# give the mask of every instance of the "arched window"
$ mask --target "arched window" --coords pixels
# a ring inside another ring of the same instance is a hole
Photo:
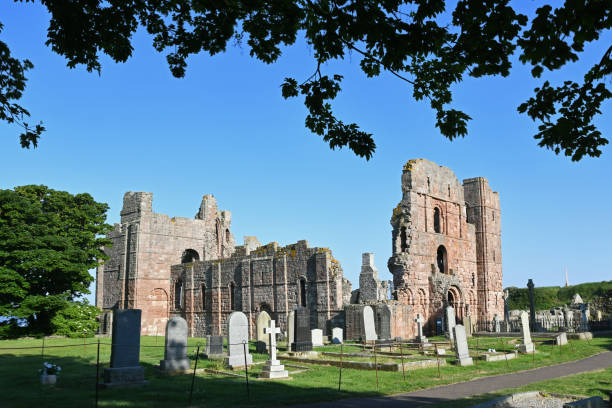
[[[437,206],[435,209],[434,207],[434,218],[433,216],[434,222],[434,231],[437,233],[441,233],[441,217],[440,210]]]
[[[401,248],[401,252],[405,252],[406,251],[408,247],[407,244],[407,240],[406,227],[402,226],[400,231]]]
[[[229,299],[230,307],[232,311],[236,310],[235,303],[235,285],[232,281],[229,286]]]
[[[230,230],[228,229],[225,230],[225,235],[226,243],[230,244]]]
[[[300,278],[299,283],[299,305],[303,307],[306,307],[306,281],[304,278]]]
[[[179,280],[175,282],[174,292],[175,308],[177,310],[182,309],[183,305],[183,286],[182,282]]]
[[[442,273],[448,273],[448,271],[447,266],[448,268],[447,259],[447,252],[444,246],[440,245],[437,250],[437,262],[438,270]]]
[[[198,252],[192,249],[186,249],[183,253],[181,259],[181,263],[189,263],[200,260]]]
[[[202,285],[201,290],[202,312],[206,310],[206,286],[204,285]]]

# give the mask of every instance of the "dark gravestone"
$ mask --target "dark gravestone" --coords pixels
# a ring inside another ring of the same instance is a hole
[[[136,385],[145,384],[144,377],[144,368],[139,366],[140,339],[141,321],[141,310],[137,309],[128,309],[124,310],[115,310],[113,317],[112,340],[110,368],[106,368],[103,373],[104,383],[107,386]]]
[[[391,339],[391,311],[388,305],[384,304],[380,305],[376,305],[376,330],[379,339],[386,340]]]
[[[534,284],[532,280],[533,279],[529,279],[527,284],[529,297],[530,307],[530,315],[529,322],[530,330],[533,331],[536,329],[535,312],[534,287]]]
[[[308,308],[302,307],[298,307],[295,313],[295,330],[294,337],[295,335],[294,343],[291,344],[291,350],[296,352],[311,351],[313,347],[310,326],[310,313]]]
[[[223,346],[224,336],[220,336],[206,335],[206,342],[205,353],[208,358],[223,357]]]

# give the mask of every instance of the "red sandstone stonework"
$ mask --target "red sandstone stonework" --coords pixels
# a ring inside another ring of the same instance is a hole
[[[402,200],[394,210],[391,220],[393,254],[388,263],[388,267],[394,278],[395,297],[402,302],[413,306],[412,314],[421,313],[426,320],[425,329],[431,332],[435,329],[435,319],[441,316],[444,305],[454,305],[459,322],[468,313],[480,319],[492,320],[495,314],[503,315],[501,248],[501,232],[499,195],[491,190],[485,178],[466,179],[462,185],[451,170],[423,159],[406,162],[402,176]]]

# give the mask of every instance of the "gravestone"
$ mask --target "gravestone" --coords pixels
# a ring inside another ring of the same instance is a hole
[[[207,335],[206,340],[205,353],[207,358],[217,358],[224,357],[223,350],[223,346],[224,336],[218,335]]]
[[[468,366],[473,365],[473,361],[469,354],[467,339],[464,326],[462,325],[455,325],[453,329],[454,335],[454,340],[456,356],[457,364],[461,366]]]
[[[455,311],[453,307],[448,305],[445,309],[445,318],[447,325],[447,332],[449,336],[451,342],[453,342],[454,338],[453,326],[454,328],[456,324],[455,315]]]
[[[269,325],[270,326],[264,329],[264,333],[269,336],[269,351],[270,359],[265,364],[259,376],[261,378],[288,378],[288,372],[284,368],[284,367],[277,358],[276,339],[276,335],[280,333],[280,328],[275,326],[275,321],[270,319]]]
[[[464,317],[464,325],[466,333],[466,335],[468,338],[472,337],[473,331],[472,315],[468,315]]]
[[[291,350],[297,352],[312,351],[312,346],[310,326],[310,312],[308,308],[304,307],[298,307],[295,312],[294,326],[295,332],[294,334],[295,338],[293,343],[291,343]]]
[[[375,324],[373,311],[370,306],[365,306],[363,309],[363,316],[364,338],[365,341],[374,341],[378,339],[375,328]]]
[[[508,322],[509,320],[509,290],[505,288],[503,297],[504,301],[504,321]],[[508,331],[510,330],[505,330]]]
[[[415,321],[417,325],[417,336],[416,338],[417,342],[422,343],[428,343],[428,339],[423,334],[423,324],[425,320],[424,319],[420,313],[418,313],[416,318]]]
[[[113,315],[112,342],[110,368],[106,368],[103,373],[104,385],[108,387],[127,385],[142,385],[146,384],[144,377],[144,368],[139,365],[141,318],[141,309],[124,309],[122,310],[114,310]]]
[[[311,330],[311,339],[313,347],[319,347],[323,346],[323,331],[320,329],[315,329]]]
[[[587,309],[583,309],[581,312],[581,331],[587,331],[589,330],[588,323],[588,318]]]
[[[384,304],[380,304],[375,306],[376,314],[376,324],[375,328],[377,335],[377,339],[391,339],[391,310],[388,305]]]
[[[500,319],[498,315],[496,313],[494,316],[494,331],[497,333],[501,332]]]
[[[530,330],[535,330],[536,326],[536,322],[535,318],[536,316],[535,305],[534,284],[532,280],[533,279],[529,279],[527,284],[530,304],[529,327]]]
[[[179,371],[188,370],[190,367],[190,362],[187,358],[187,344],[188,328],[186,320],[181,317],[173,317],[168,320],[166,327],[164,360],[160,360],[160,369],[166,371]]]
[[[560,346],[568,344],[567,335],[565,332],[562,332],[555,336],[555,344]]]
[[[602,319],[602,314],[601,310],[597,310],[596,313],[596,321],[601,321]]]
[[[291,344],[294,343],[295,339],[295,313],[296,312],[292,311],[288,313],[287,322],[287,349],[290,350],[291,348]]]
[[[332,343],[335,344],[339,344],[343,343],[343,329],[339,327],[336,327],[332,329]]]
[[[231,368],[241,367],[245,367],[245,347],[246,349],[246,364],[248,365],[252,364],[252,357],[249,352],[248,347],[248,332],[249,334],[248,320],[245,314],[241,312],[232,312],[227,320],[228,332],[228,355],[225,360],[226,364]]]
[[[269,337],[265,333],[265,329],[267,328],[271,318],[266,311],[261,311],[257,317],[256,322],[256,353],[268,353]]]
[[[530,353],[534,351],[534,346],[531,339],[529,324],[529,317],[527,313],[523,311],[520,316],[521,332],[523,343],[519,347],[519,351],[522,353]]]

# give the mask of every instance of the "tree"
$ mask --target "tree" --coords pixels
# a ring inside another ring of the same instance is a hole
[[[73,195],[67,192],[52,190],[45,186],[28,185],[14,188],[14,190],[0,190],[0,315],[8,319],[0,324],[5,326],[14,325],[17,319],[26,319],[27,331],[34,334],[50,334],[53,330],[52,322],[58,312],[70,307],[70,302],[82,295],[90,293],[88,288],[93,279],[88,270],[96,267],[98,261],[108,258],[101,249],[103,245],[110,245],[110,240],[101,237],[110,230],[111,226],[105,223],[108,206],[103,203],[98,203],[87,193]]]
[[[66,57],[68,66],[85,65],[88,70],[100,72],[99,54],[104,53],[117,62],[125,62],[132,54],[131,36],[142,25],[153,37],[153,45],[157,51],[164,52],[172,74],[176,77],[184,77],[188,56],[202,52],[212,55],[225,51],[229,41],[246,42],[252,56],[268,64],[277,61],[283,46],[293,45],[300,34],[313,48],[313,75],[301,82],[287,77],[281,85],[284,98],[302,95],[307,108],[306,127],[323,138],[332,149],[346,147],[369,160],[376,147],[372,136],[354,123],[347,124],[335,117],[330,103],[341,90],[342,75],[323,73],[324,63],[353,54],[359,55],[361,68],[367,77],[377,76],[385,70],[412,86],[412,96],[417,100],[427,100],[436,114],[436,128],[450,140],[467,135],[468,114],[452,107],[452,87],[466,77],[508,76],[512,67],[511,57],[518,48],[520,61],[532,67],[531,74],[537,78],[577,60],[585,45],[600,40],[601,33],[611,28],[611,0],[566,0],[562,6],[555,8],[548,4],[540,6],[531,20],[511,7],[508,0],[458,1],[450,16],[443,0],[299,0],[215,1],[193,0],[86,0],[58,1],[40,0],[51,15],[46,44],[55,52]],[[555,87],[547,79],[518,110],[541,124],[534,136],[539,145],[578,160],[585,156],[598,157],[607,141],[592,123],[603,102],[612,96],[603,79],[612,72],[612,50],[610,46],[579,83],[569,80]],[[23,126],[22,147],[36,146],[44,127],[40,124],[33,127],[24,121],[30,114],[17,103],[25,88],[25,72],[33,67],[29,61],[11,58],[8,46],[0,41],[0,118]]]

